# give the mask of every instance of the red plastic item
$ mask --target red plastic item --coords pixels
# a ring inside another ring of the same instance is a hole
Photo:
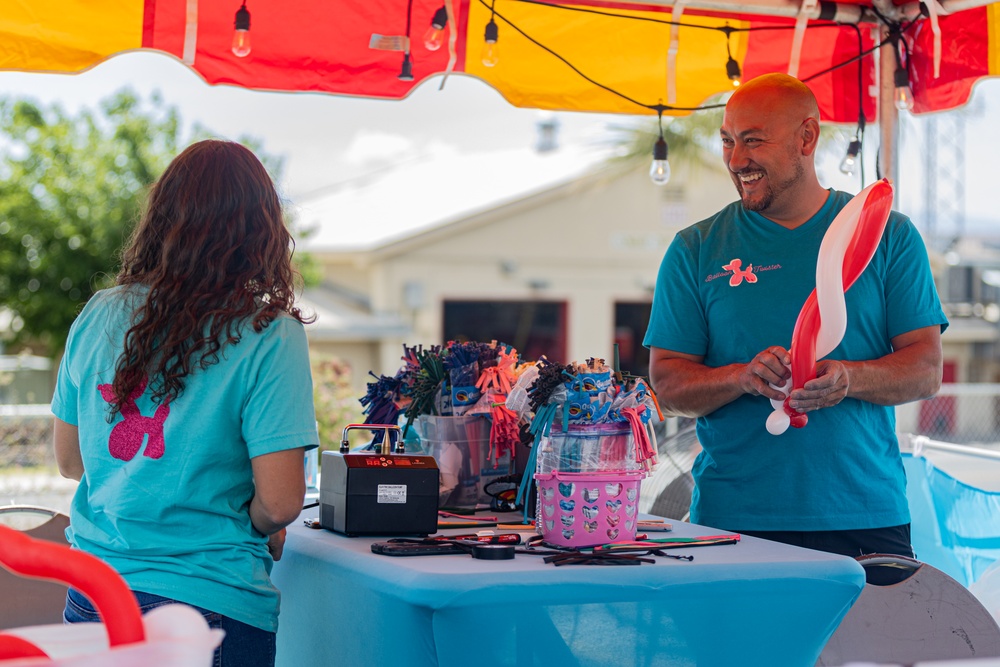
[[[17,530],[0,525],[0,564],[18,575],[63,583],[81,592],[94,604],[107,630],[110,647],[145,641],[145,632],[141,615],[133,594],[119,574],[101,560],[87,553],[48,541],[34,539]],[[36,646],[18,637],[0,634],[0,660],[15,658],[48,656]]]

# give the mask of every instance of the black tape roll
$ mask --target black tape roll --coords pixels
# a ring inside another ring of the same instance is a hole
[[[515,555],[515,546],[507,544],[478,544],[473,546],[471,554],[473,558],[487,560],[502,560],[513,559]]]

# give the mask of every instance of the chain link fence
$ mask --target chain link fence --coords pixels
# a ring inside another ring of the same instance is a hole
[[[938,441],[1000,450],[1000,384],[974,383],[953,384],[948,383],[943,385],[935,397],[897,407],[897,432],[924,436]]]
[[[58,472],[52,445],[52,417],[48,405],[18,405],[14,406],[0,406],[0,505],[37,505],[67,513],[78,482],[63,478]]]

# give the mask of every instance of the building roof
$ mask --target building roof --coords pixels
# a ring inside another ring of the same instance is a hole
[[[309,252],[365,251],[385,245],[569,182],[603,165],[611,154],[611,148],[594,146],[569,146],[540,154],[529,147],[471,154],[459,152],[451,147],[438,147],[431,153],[381,171],[370,177],[361,176],[330,188],[324,193],[296,201],[293,210],[298,228],[304,232],[296,247]]]
[[[351,341],[356,342],[374,342],[393,336],[405,337],[410,334],[410,327],[395,314],[373,313],[368,305],[329,284],[322,284],[315,287],[306,288],[301,296],[297,301],[297,305],[306,316],[315,317],[314,321],[306,326],[307,335],[311,341],[318,342]]]

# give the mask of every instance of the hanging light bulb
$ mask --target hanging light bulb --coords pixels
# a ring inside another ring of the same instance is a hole
[[[409,53],[405,51],[401,71],[397,78],[402,81],[412,81],[414,78],[412,71],[412,65]]]
[[[251,53],[250,31],[250,14],[245,5],[245,0],[237,11],[235,17],[235,28],[231,48],[234,55],[238,57],[245,57]]]
[[[448,17],[446,7],[442,5],[435,13],[432,19],[430,26],[423,36],[425,48],[431,51],[439,50],[443,44]]]
[[[728,78],[732,81],[734,87],[738,87],[741,82],[741,69],[738,62],[732,56],[730,45],[730,40],[733,29],[727,24],[723,30],[726,37],[726,43],[727,57],[726,70]]]
[[[857,135],[852,138],[846,154],[840,165],[840,171],[847,175],[852,175],[855,170],[862,144]]]
[[[668,146],[662,134],[654,144],[653,159],[650,170],[650,177],[653,183],[659,185],[664,185],[669,181],[670,175],[670,166],[668,160]]]
[[[732,81],[734,87],[738,87],[741,83],[741,70],[738,62],[730,56],[726,65],[726,70],[728,78]]]
[[[904,110],[908,111],[912,109],[914,104],[912,92],[909,83],[909,76],[906,68],[902,66],[898,66],[894,74],[894,82],[895,88],[894,95],[895,105],[898,110]]]
[[[499,59],[497,50],[498,32],[498,27],[492,15],[490,20],[485,27],[484,39],[484,43],[481,56],[483,65],[487,67],[492,67],[496,65]]]

